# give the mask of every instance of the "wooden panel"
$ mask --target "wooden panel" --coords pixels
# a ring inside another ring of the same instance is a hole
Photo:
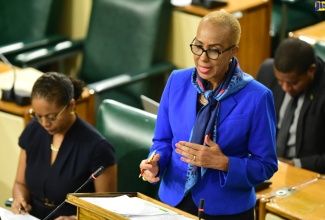
[[[12,196],[12,188],[16,174],[18,164],[18,160],[20,152],[20,148],[18,145],[18,139],[20,134],[24,128],[24,121],[22,117],[6,113],[0,111],[0,172],[1,176],[0,181],[0,206],[5,207],[5,201]]]
[[[289,37],[301,38],[303,40],[307,38],[309,38],[316,41],[325,41],[325,21],[309,26],[305,28],[300,29],[289,33]]]
[[[174,7],[178,10],[184,11],[184,12],[200,16],[204,16],[210,12],[217,10],[223,9],[231,13],[233,13],[239,11],[244,11],[248,9],[253,9],[262,5],[264,5],[270,3],[270,1],[266,0],[247,0],[243,1],[233,0],[227,0],[228,4],[225,6],[209,9],[207,9],[203,7],[195,5],[190,5],[183,7]]]
[[[84,208],[78,208],[77,213],[77,219],[82,220],[104,220],[108,219],[102,216],[97,213],[95,213],[92,211],[87,210]]]
[[[269,5],[262,5],[262,6],[247,10],[243,12],[243,16],[238,19],[241,25],[242,31],[241,40],[239,46],[239,50],[236,56],[238,59],[241,67],[243,71],[251,74],[255,78],[260,65],[265,59],[270,57],[270,43],[269,28],[270,20],[268,15],[269,13]]]

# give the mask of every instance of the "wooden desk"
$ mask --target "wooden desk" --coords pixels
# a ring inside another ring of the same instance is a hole
[[[278,170],[273,176],[270,180],[272,181],[272,184],[267,188],[256,193],[258,199],[262,198],[266,198],[272,192],[281,188],[288,187],[293,187],[301,184],[316,178],[320,175],[318,173],[304,169],[299,168],[297,167],[291,166],[282,162],[278,162]]]
[[[269,202],[266,203],[266,210],[279,216],[294,220],[298,219],[303,220],[307,219],[310,220],[314,220],[325,219],[325,180],[323,176],[314,180],[301,185],[296,187],[286,196],[275,196],[269,199]]]
[[[123,195],[126,195],[130,197],[137,197],[144,200],[167,209],[175,212],[182,216],[187,217],[191,219],[197,219],[197,217],[188,213],[166,204],[147,196],[143,194],[134,192],[128,193],[77,193],[68,195],[66,201],[67,202],[77,207],[77,219],[98,220],[104,220],[108,219],[113,220],[123,220],[130,219],[123,216],[103,208],[94,204],[81,199],[79,197],[105,198],[110,197],[115,197]],[[155,219],[153,216],[151,219]],[[172,218],[167,218],[170,219]]]
[[[271,0],[247,0],[243,1],[233,0],[228,0],[228,5],[224,7],[209,9],[194,5],[191,5],[183,7],[175,7],[172,18],[171,35],[167,52],[168,58],[171,61],[179,68],[184,68],[194,66],[193,56],[190,50],[189,45],[196,35],[197,27],[202,17],[208,13],[222,8],[236,16],[241,24],[242,32],[239,46],[239,50],[236,55],[244,72],[248,73],[255,77],[260,65],[265,59],[270,57],[270,34],[269,36],[271,13]]]
[[[300,29],[289,33],[289,37],[293,37],[297,38],[301,37],[304,38],[309,38],[315,40],[316,42],[319,41],[325,41],[325,21],[312,25],[305,28]]]
[[[268,188],[260,191],[256,193],[257,197],[257,201],[258,211],[257,210],[259,220],[264,220],[266,213],[268,210],[268,204],[274,196],[275,192],[281,189],[288,188],[294,188],[316,180],[321,174],[315,172],[288,165],[284,163],[279,162],[278,170],[271,179],[272,183]]]

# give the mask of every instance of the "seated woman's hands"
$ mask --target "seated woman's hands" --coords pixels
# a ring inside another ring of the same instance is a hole
[[[31,211],[32,208],[31,205],[27,203],[27,201],[23,198],[15,198],[13,201],[12,206],[11,204],[11,209],[13,213],[18,214],[25,214]]]

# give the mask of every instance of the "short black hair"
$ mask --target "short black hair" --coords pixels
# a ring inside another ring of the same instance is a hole
[[[275,52],[274,59],[274,64],[276,69],[281,72],[286,73],[294,71],[298,74],[306,74],[310,66],[315,63],[315,59],[316,60],[314,51],[311,45],[306,42],[301,40],[297,38],[287,38],[282,41],[278,47]]]
[[[49,101],[54,102],[59,106],[66,105],[70,102],[71,98],[76,100],[81,97],[82,92],[84,83],[82,81],[60,73],[54,72],[43,73],[43,75],[37,79],[33,86],[31,97],[32,98],[36,97],[40,98],[44,98]]]

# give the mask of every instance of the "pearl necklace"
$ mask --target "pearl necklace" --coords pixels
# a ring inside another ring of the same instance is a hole
[[[51,146],[51,150],[57,152],[59,151],[60,147],[55,147],[52,143]]]

